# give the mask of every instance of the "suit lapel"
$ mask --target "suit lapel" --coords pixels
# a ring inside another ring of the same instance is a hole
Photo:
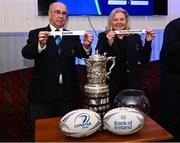
[[[119,37],[115,36],[115,37],[114,41],[115,39],[113,48],[114,52],[118,55],[119,58],[120,54],[118,48],[119,48],[118,45],[117,41],[118,39],[117,38]]]
[[[133,41],[130,40],[130,36],[127,36],[126,41],[126,47],[127,45],[126,50],[126,52],[127,56],[126,54],[127,58],[130,53],[130,49],[131,51],[130,47],[131,48],[129,43]]]
[[[58,54],[57,46],[56,45],[55,41],[54,36],[49,36],[48,39],[47,44],[47,48],[50,48]],[[51,31],[49,24],[47,27],[46,26],[44,30],[47,31]]]

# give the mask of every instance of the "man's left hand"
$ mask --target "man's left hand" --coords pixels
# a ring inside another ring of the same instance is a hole
[[[84,40],[83,44],[86,49],[88,49],[92,43],[93,41],[93,35],[89,32],[85,32],[84,36]]]
[[[146,33],[146,41],[151,41],[155,38],[155,34],[154,31],[150,30],[147,30]]]

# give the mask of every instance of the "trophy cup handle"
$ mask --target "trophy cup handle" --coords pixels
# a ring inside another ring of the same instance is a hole
[[[109,57],[108,56],[107,61],[111,60],[112,62],[112,64],[110,68],[109,69],[108,74],[107,72],[106,76],[109,80],[109,75],[111,72],[111,71],[115,64],[115,57]]]

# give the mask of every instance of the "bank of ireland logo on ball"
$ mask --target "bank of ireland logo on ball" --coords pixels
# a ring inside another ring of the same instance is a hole
[[[93,111],[86,109],[77,109],[79,110],[75,110],[68,113],[64,116],[63,117],[60,122],[60,127],[63,133],[67,136],[76,137],[76,138],[89,136],[90,135],[96,132],[101,126],[101,119],[100,115]]]
[[[127,135],[132,134],[138,131],[143,127],[144,123],[144,118],[141,112],[135,109],[130,108],[126,107],[120,107],[111,110],[106,113],[103,119],[104,127],[106,129],[115,134],[120,135]]]

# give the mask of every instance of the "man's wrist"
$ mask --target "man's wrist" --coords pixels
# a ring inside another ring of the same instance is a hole
[[[92,46],[90,45],[85,47],[84,43],[83,46],[83,47],[87,54],[89,55],[92,48]]]
[[[45,44],[42,48],[39,41],[38,43],[38,52],[41,53],[46,47],[46,46]]]

